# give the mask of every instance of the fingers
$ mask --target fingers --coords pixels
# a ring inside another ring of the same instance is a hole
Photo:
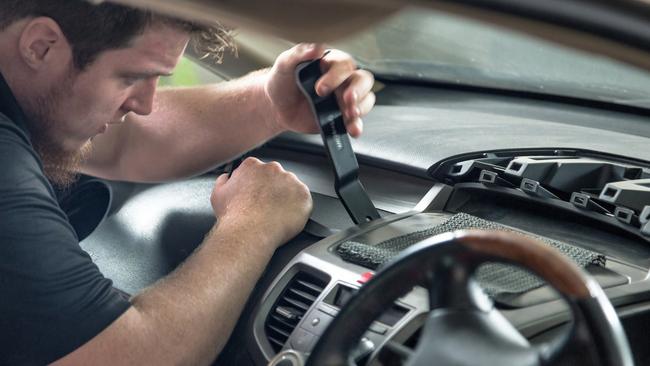
[[[346,123],[346,127],[348,134],[352,137],[356,138],[360,137],[363,131],[363,122],[361,118],[356,118],[345,122]]]
[[[286,173],[286,171],[279,162],[273,161],[266,163],[254,157],[247,157],[241,164],[239,168],[233,173],[233,177],[237,173],[244,174],[244,171],[250,172],[252,170],[262,171],[262,169],[266,170],[269,174]],[[218,178],[221,179],[221,177]]]
[[[360,137],[363,131],[363,122],[361,118],[371,111],[375,104],[376,98],[374,93],[370,92],[361,101],[357,103],[356,110],[354,113],[349,115],[344,118],[346,124],[346,128],[351,137],[357,138]]]
[[[331,50],[323,59],[321,62],[321,69],[324,74],[316,84],[316,92],[321,96],[325,96],[341,86],[357,71],[356,63],[352,57],[346,53],[336,50]]]
[[[252,157],[247,157],[247,158],[243,160],[241,165],[260,165],[264,163],[260,160],[256,158],[251,156]]]
[[[363,129],[363,124],[361,118],[369,113],[375,105],[376,99],[375,94],[371,91],[373,78],[363,75],[353,75],[345,88],[341,92],[337,92],[337,97],[344,119],[348,133],[355,138],[360,137]]]
[[[337,93],[340,107],[346,119],[352,120],[356,118],[362,117],[368,113],[374,105],[375,101],[375,95],[371,92],[374,82],[374,78],[372,74],[365,70],[358,70],[348,78],[347,82],[343,86]]]
[[[356,64],[351,56],[343,52],[339,51],[333,50],[323,59],[325,73],[317,83],[316,88],[317,93],[322,96],[326,95],[335,89],[337,97],[346,125],[349,134],[353,137],[358,137],[362,134],[363,124],[361,118],[371,111],[376,101],[376,97],[372,91],[374,83],[374,76],[369,71],[356,69]]]
[[[227,182],[229,178],[227,174],[223,174],[218,177],[216,181],[213,189],[211,193],[210,200],[211,204],[216,216],[219,217],[221,214],[218,208],[219,198],[219,193],[218,193],[221,189]]]
[[[374,106],[376,101],[376,97],[374,93],[370,92],[357,104],[356,113],[358,113],[354,116],[350,116],[353,118],[356,117],[362,117],[366,115],[371,111]]]
[[[216,181],[215,184],[216,187],[226,184],[229,179],[228,174],[223,174],[219,176]]]
[[[293,74],[297,65],[302,62],[313,60],[322,57],[326,50],[326,48],[323,44],[301,43],[286,51],[280,54],[275,64],[279,72],[284,73],[289,73]]]

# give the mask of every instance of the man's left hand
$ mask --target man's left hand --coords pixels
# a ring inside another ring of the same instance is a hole
[[[311,110],[305,97],[297,87],[295,79],[295,69],[300,62],[321,58],[321,69],[324,75],[316,82],[316,92],[321,96],[325,96],[335,92],[349,134],[353,137],[359,137],[362,132],[362,118],[371,110],[375,103],[375,96],[372,90],[374,79],[373,75],[365,70],[358,70],[354,59],[348,54],[338,50],[332,50],[323,57],[325,46],[317,44],[299,44],[279,56],[271,70],[265,85],[265,93],[274,111],[275,122],[281,130],[288,130],[304,133],[319,133]]]

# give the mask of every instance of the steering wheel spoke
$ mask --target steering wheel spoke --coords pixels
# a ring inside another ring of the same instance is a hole
[[[473,264],[461,262],[453,258],[445,257],[427,274],[427,287],[429,291],[429,300],[430,310],[449,308],[459,309],[489,311],[493,306],[493,302],[483,291],[473,277],[476,268]]]
[[[414,350],[398,342],[392,340],[388,340],[384,345],[379,357],[383,365],[384,364],[388,364],[392,365],[401,364],[401,365],[405,364],[408,360],[412,358],[415,353]]]

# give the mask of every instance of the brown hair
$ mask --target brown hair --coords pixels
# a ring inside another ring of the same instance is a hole
[[[192,35],[194,46],[200,54],[220,62],[226,50],[236,51],[230,31],[219,24],[203,25],[158,14],[148,11],[115,4],[103,3],[96,5],[84,0],[5,0],[0,11],[0,31],[23,18],[46,16],[57,22],[72,47],[74,64],[77,69],[82,70],[94,61],[104,51],[128,47],[132,40],[153,25],[161,25],[176,27]]]

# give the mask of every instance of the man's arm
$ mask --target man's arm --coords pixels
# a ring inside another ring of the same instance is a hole
[[[161,181],[189,176],[203,172],[256,146],[279,133],[280,129],[275,123],[263,89],[267,71],[260,71],[231,82],[190,88],[173,88],[161,90],[157,93],[152,114],[145,116],[129,113],[125,122],[119,125],[111,125],[106,132],[93,140],[93,153],[82,169],[84,173],[108,179],[135,181]]]
[[[298,63],[320,57],[324,52],[324,46],[301,44],[280,55],[272,69],[256,72],[234,81],[204,87],[162,90],[157,94],[152,114],[142,117],[130,112],[125,123],[110,126],[106,133],[95,137],[93,153],[82,169],[84,173],[109,179],[133,181],[161,181],[191,176],[208,170],[266,141],[281,132],[289,130],[306,133],[318,133],[317,127],[306,99],[296,86],[294,71]],[[376,99],[371,90],[374,80],[369,72],[357,69],[354,60],[348,55],[339,51],[332,51],[320,61],[324,74],[317,84],[317,91],[322,95],[336,92],[350,134],[356,137],[361,134],[361,117],[370,111]]]
[[[211,201],[219,221],[200,248],[173,273],[132,299],[132,307],[111,325],[85,345],[58,361],[55,365],[120,365],[124,364],[143,365],[184,365],[209,364],[224,346],[251,291],[277,246],[294,236],[304,225],[311,210],[311,202],[308,189],[291,173],[287,173],[276,163],[265,164],[249,157],[230,178],[223,174],[217,181]]]
[[[220,226],[214,229],[196,253],[174,273],[132,300],[133,306],[110,326],[81,348],[59,361],[55,365],[192,365],[207,364],[214,359],[226,342],[246,300],[272,253],[268,248],[253,246],[257,238],[252,238],[252,233],[240,232]]]

